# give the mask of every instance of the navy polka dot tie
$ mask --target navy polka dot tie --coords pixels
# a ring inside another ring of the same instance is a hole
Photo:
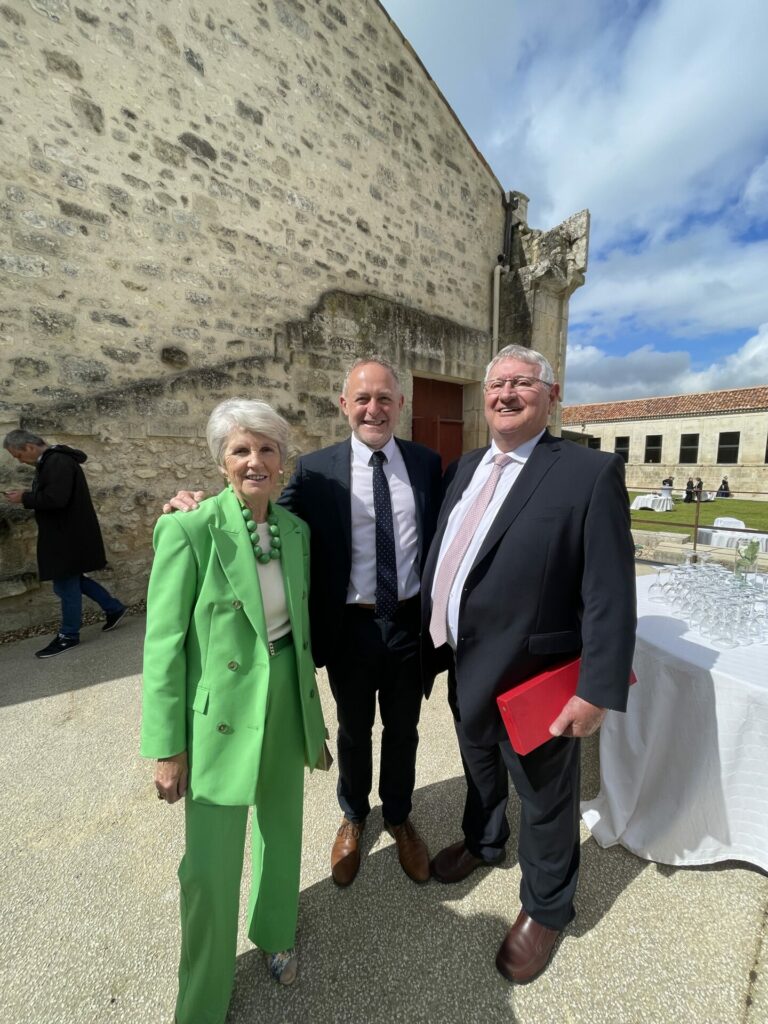
[[[375,518],[376,576],[375,613],[377,617],[390,621],[394,619],[398,603],[398,586],[392,510],[389,486],[383,468],[386,457],[380,450],[372,453],[374,514]]]

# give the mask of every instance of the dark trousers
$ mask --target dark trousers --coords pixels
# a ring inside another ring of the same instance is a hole
[[[476,856],[491,861],[503,851],[510,832],[506,814],[510,775],[521,804],[518,858],[521,869],[520,901],[530,917],[549,928],[562,929],[574,917],[573,900],[577,883],[580,848],[579,822],[580,770],[580,744],[578,740],[554,738],[524,757],[516,754],[507,739],[490,747],[474,745],[465,735],[460,720],[455,723],[467,785],[467,793],[462,825],[467,848]]]
[[[60,632],[69,637],[79,637],[82,618],[82,596],[85,595],[98,604],[106,614],[114,614],[123,610],[124,605],[110,594],[102,585],[89,577],[81,574],[68,577],[53,578],[52,584],[54,592],[61,601],[62,612]]]
[[[393,623],[375,618],[374,610],[346,605],[341,650],[327,665],[330,685],[337,707],[338,729],[337,748],[339,775],[337,793],[341,809],[349,820],[360,823],[370,811],[369,798],[372,786],[372,735],[377,699],[383,728],[380,759],[379,792],[384,819],[392,825],[401,824],[410,813],[415,782],[415,762],[418,743],[418,723],[423,693],[420,668],[418,641],[420,622],[419,598],[400,603]]]

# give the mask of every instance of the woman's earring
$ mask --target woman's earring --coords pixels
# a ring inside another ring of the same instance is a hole
[[[281,467],[278,471],[279,475],[282,476],[284,475],[284,469]]]

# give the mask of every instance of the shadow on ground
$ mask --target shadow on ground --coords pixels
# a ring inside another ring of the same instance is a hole
[[[499,976],[494,967],[495,953],[518,908],[519,875],[515,861],[519,820],[517,798],[512,794],[508,813],[511,831],[507,859],[500,867],[477,871],[462,883],[446,887],[433,880],[421,887],[409,881],[398,867],[394,844],[379,847],[383,826],[379,808],[370,814],[364,834],[361,871],[351,887],[341,890],[327,877],[301,891],[299,938],[300,976],[294,987],[284,990],[269,979],[262,954],[254,948],[239,957],[228,1023],[301,1021],[346,1022],[421,1022],[491,1020],[515,1023],[515,988]],[[566,930],[565,941],[575,941],[596,925],[647,864],[633,857],[612,857],[591,841],[582,845],[582,869],[577,920]],[[455,821],[455,831],[428,837],[433,851],[458,838],[465,788],[462,776],[419,789],[414,800],[414,819],[421,822]],[[537,984],[553,984],[553,972],[547,972]]]

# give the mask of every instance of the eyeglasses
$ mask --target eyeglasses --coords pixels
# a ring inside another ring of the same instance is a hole
[[[541,384],[550,389],[553,383],[544,381],[539,378],[519,376],[505,378],[496,378],[486,381],[484,385],[485,392],[493,394],[500,394],[508,383],[513,390],[535,390],[537,385]]]

